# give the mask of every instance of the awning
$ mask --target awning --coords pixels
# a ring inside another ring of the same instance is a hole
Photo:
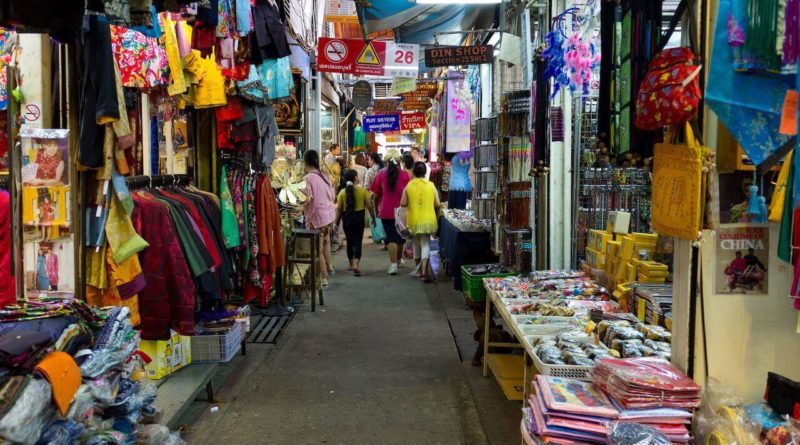
[[[372,33],[390,30],[395,32],[396,40],[405,43],[428,44],[434,43],[434,33],[465,30],[486,26],[491,26],[496,14],[497,5],[418,5],[407,0],[386,0],[378,2],[373,2],[369,7],[359,7],[359,18],[367,33]],[[439,44],[458,44],[463,36],[459,35],[439,37]]]

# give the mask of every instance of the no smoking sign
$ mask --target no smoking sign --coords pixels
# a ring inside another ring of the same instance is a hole
[[[339,63],[345,60],[347,56],[348,52],[347,45],[346,47],[345,43],[339,40],[333,40],[328,43],[325,47],[325,52],[328,59],[329,60],[334,63]]]

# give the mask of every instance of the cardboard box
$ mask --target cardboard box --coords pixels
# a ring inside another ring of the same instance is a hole
[[[607,230],[614,233],[621,234],[627,234],[629,231],[631,215],[629,212],[617,211],[609,211],[609,217],[607,226]]]
[[[142,340],[138,348],[153,360],[145,366],[145,373],[148,379],[158,380],[192,363],[191,346],[191,337],[187,336],[182,336],[174,331],[170,331],[170,338],[167,340]]]

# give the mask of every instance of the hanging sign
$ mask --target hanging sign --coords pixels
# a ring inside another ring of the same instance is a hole
[[[386,47],[386,53],[385,76],[409,78],[416,78],[419,70],[419,45],[393,42],[387,42]]]
[[[376,99],[373,105],[373,110],[377,113],[392,113],[397,112],[399,103],[398,99]]]
[[[341,39],[319,38],[318,45],[317,70],[321,72],[329,72],[359,75],[384,75],[384,64],[386,49],[386,41],[372,41],[368,42],[360,39]]]
[[[480,46],[452,46],[429,48],[425,50],[425,63],[427,67],[453,66],[464,65],[487,64],[493,62],[493,47],[489,45],[484,45]]]
[[[318,46],[317,69],[321,72],[329,72],[359,75],[370,75],[398,77],[416,77],[419,69],[419,45],[398,43],[391,41],[366,41],[359,39],[348,39],[318,38]]]
[[[351,23],[358,24],[357,10],[354,0],[327,0],[325,3],[325,22],[344,23]]]
[[[400,130],[408,130],[423,129],[427,127],[426,117],[425,113],[417,112],[419,113],[409,113],[400,115]]]
[[[431,105],[431,101],[436,95],[438,88],[438,83],[434,81],[435,82],[418,82],[415,90],[407,93],[400,94],[403,101],[401,106],[405,110],[427,110]]]
[[[391,84],[390,91],[390,95],[398,95],[416,90],[417,84],[417,79],[412,77],[411,78],[401,77],[394,77]]]
[[[362,120],[363,128],[364,132],[382,133],[387,132],[399,131],[400,127],[400,119],[398,114],[380,114],[378,115],[364,116]]]
[[[368,81],[360,80],[354,84],[352,95],[352,100],[354,107],[360,110],[364,110],[369,107],[372,101],[372,85]]]
[[[717,227],[716,232],[716,252],[715,256],[716,294],[748,294],[763,295],[768,294],[767,277],[767,272],[769,264],[769,225],[741,224],[725,224]]]

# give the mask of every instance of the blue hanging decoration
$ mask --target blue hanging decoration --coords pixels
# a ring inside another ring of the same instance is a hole
[[[749,187],[749,196],[748,200],[747,213],[755,217],[760,212],[759,208],[758,199],[758,187],[754,184]]]

